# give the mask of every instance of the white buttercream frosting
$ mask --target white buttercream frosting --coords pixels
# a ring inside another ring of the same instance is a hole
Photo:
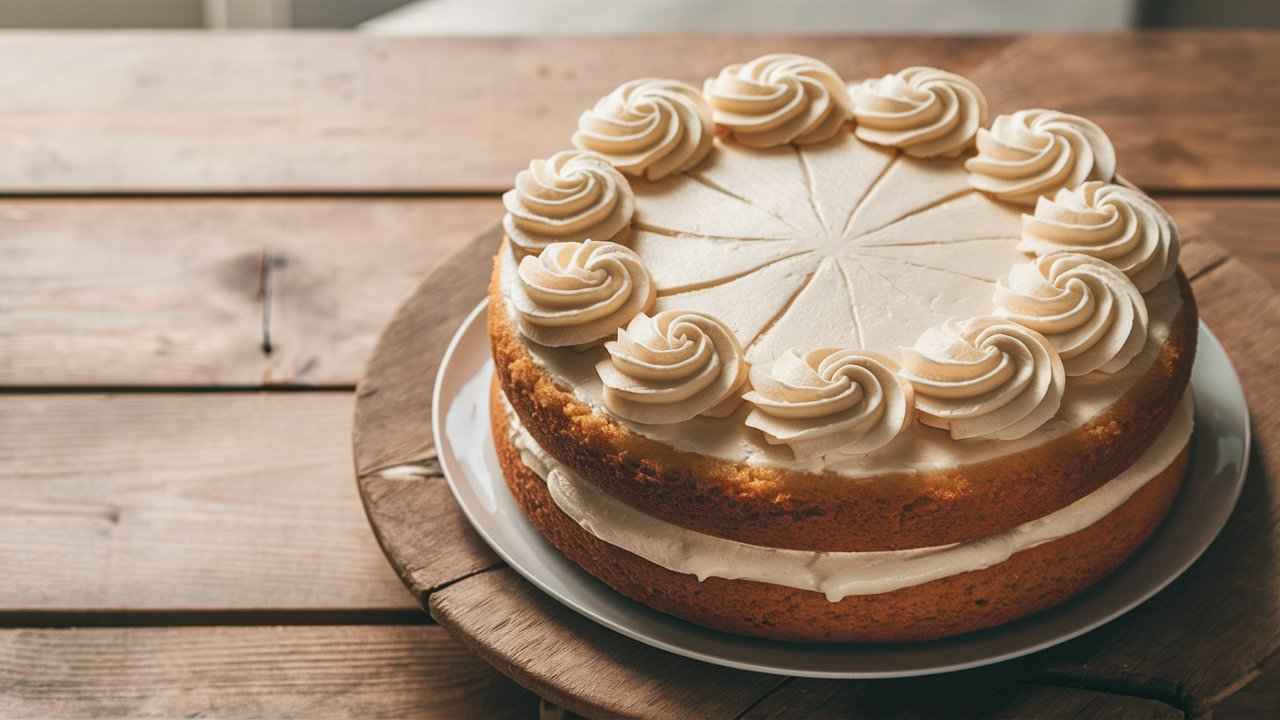
[[[754,408],[745,420],[746,425],[761,430],[770,443],[788,445],[797,457],[808,457],[831,452],[856,455],[870,452],[885,446],[902,432],[912,418],[914,400],[911,385],[897,375],[898,367],[894,361],[877,353],[844,348],[821,348],[802,353],[791,348],[769,364],[752,366],[750,370],[751,390],[743,396]]]
[[[996,314],[995,288],[1013,266],[1028,262],[1021,211],[972,188],[961,158],[920,159],[871,145],[849,131],[826,143],[757,150],[725,138],[695,170],[652,182],[634,179],[636,211],[628,246],[640,256],[658,292],[653,311],[686,310],[711,315],[732,331],[752,365],[767,365],[790,348],[850,347],[885,354],[903,364],[897,348],[914,344],[922,332],[947,320]],[[1068,377],[1057,414],[1021,439],[974,438],[956,443],[948,433],[915,421],[886,446],[867,454],[796,455],[788,445],[774,444],[744,421],[756,407],[746,402],[731,418],[700,416],[669,424],[643,424],[610,411],[597,364],[612,359],[602,346],[581,351],[526,342],[532,361],[592,412],[612,417],[621,427],[669,447],[726,461],[859,478],[944,471],[1028,451],[1078,430],[1115,405],[1152,370],[1183,303],[1179,283],[1172,277],[1143,295],[1150,317],[1144,349],[1117,374]],[[514,303],[521,254],[505,247],[499,254],[499,284],[505,299],[500,305],[513,324],[520,322]]]
[[[915,157],[958,156],[972,145],[979,128],[988,122],[988,103],[981,90],[969,80],[956,74],[930,67],[913,67],[876,79],[870,79],[849,88],[857,136],[867,142],[898,148]]]
[[[533,160],[528,168],[517,175],[514,188],[503,195],[503,203],[507,212],[503,221],[504,230],[514,245],[525,252],[538,252],[553,242],[578,242],[588,239],[604,241],[622,239],[629,227],[635,208],[635,198],[625,177],[600,155],[576,150],[558,152],[550,158]]]
[[[985,438],[1008,440],[1023,437],[1040,427],[1058,412],[1065,386],[1065,373],[1062,361],[1052,344],[1040,333],[1000,317],[990,316],[962,321],[950,321],[922,332],[914,347],[902,347],[903,374],[915,388],[917,409],[922,423],[950,431],[952,439]]]
[[[739,142],[747,146],[765,148],[792,143],[817,143],[833,137],[850,117],[850,102],[845,84],[830,66],[812,58],[791,54],[769,54],[742,64],[730,65],[704,83],[703,93],[713,108],[715,122],[730,131]]]
[[[867,552],[817,552],[766,547],[738,542],[689,530],[648,515],[605,493],[544,452],[507,405],[509,436],[527,466],[544,480],[556,506],[593,537],[674,572],[695,575],[700,581],[710,577],[756,581],[821,593],[834,603],[848,596],[880,594],[998,565],[1017,553],[1082,531],[1116,510],[1151,480],[1171,465],[1190,439],[1193,425],[1193,407],[1189,391],[1181,400],[1168,426],[1129,468],[1093,492],[1059,510],[996,535],[964,543],[907,550]]]
[[[738,391],[747,379],[747,366],[742,348],[731,331],[715,318],[705,314],[678,310],[669,310],[651,315],[636,315],[625,328],[618,330],[617,340],[606,343],[605,347],[610,357],[597,363],[596,369],[604,386],[604,403],[611,413],[644,424],[667,424],[681,422],[702,414],[721,418],[736,409]]]
[[[577,147],[597,153],[623,172],[655,180],[693,168],[712,150],[714,137],[714,125],[710,106],[695,87],[681,81],[664,79],[639,79],[625,83],[598,101],[594,107],[581,115],[571,142]]]
[[[525,256],[521,261],[512,298],[519,320],[519,329],[524,336],[539,344],[556,347],[584,345],[608,337],[638,314],[651,310],[656,299],[656,289],[640,257],[632,249],[613,243],[588,240],[580,243],[554,243],[544,248],[538,256]]]
[[[1008,202],[1030,206],[1035,204],[1040,196],[1051,196],[1062,187],[1075,187],[1089,180],[1112,181],[1116,171],[1116,156],[1111,141],[1099,126],[1085,118],[1051,110],[1031,109],[997,117],[989,129],[979,129],[977,136],[978,155],[966,161],[965,166],[970,173],[970,182],[974,187]]]
[[[1180,248],[1180,240],[1176,225],[1169,213],[1148,196],[1134,188],[1092,180],[1074,188],[1059,189],[1053,198],[1040,197],[1037,201],[1034,215],[1023,215],[1020,250],[1038,255],[1067,251],[1087,254],[1103,259],[1128,275],[1142,292],[1148,292],[1176,272]]]
[[[1143,349],[1148,335],[1148,311],[1141,292],[1125,274],[1103,260],[1076,253],[1054,253],[1011,268],[1007,280],[998,284],[995,299],[997,314],[1038,331],[1048,339],[1061,356],[1066,373],[1074,377],[1097,371],[1115,373],[1127,366]]]

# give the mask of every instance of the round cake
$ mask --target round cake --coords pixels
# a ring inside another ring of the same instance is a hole
[[[676,80],[640,79],[625,83],[582,113],[564,151],[532,162],[502,199],[507,212],[491,282],[488,326],[496,369],[491,410],[493,437],[507,484],[532,523],[560,552],[619,592],[660,611],[728,632],[797,641],[923,641],[998,625],[1063,602],[1112,572],[1150,536],[1176,498],[1186,467],[1193,412],[1187,387],[1198,332],[1195,302],[1177,264],[1180,238],[1167,211],[1117,174],[1117,158],[1105,131],[1085,118],[1041,108],[992,117],[980,88],[962,76],[921,66],[849,85],[820,60],[794,55],[769,55],[724,69],[700,88]]]

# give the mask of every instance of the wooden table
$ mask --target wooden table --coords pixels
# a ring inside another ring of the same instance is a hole
[[[1123,174],[1162,198],[1191,242],[1210,239],[1277,285],[1280,276],[1280,36],[1260,32],[967,38],[773,38],[407,39],[344,35],[0,34],[0,506],[0,717],[532,717],[538,700],[481,662],[426,617],[379,553],[358,502],[351,472],[351,394],[379,331],[421,279],[500,216],[497,196],[526,161],[565,147],[576,113],[620,81],[646,74],[698,79],[728,63],[768,51],[795,50],[827,59],[849,80],[914,64],[936,64],[966,74],[983,86],[997,111],[1037,105],[1081,113],[1103,124],[1117,144]],[[1182,715],[1177,688],[1096,687],[1055,691],[1084,716]],[[1215,698],[1215,718],[1273,717],[1280,704],[1280,663],[1271,661],[1246,673],[1256,681]],[[775,683],[750,705],[755,716],[792,717],[854,701],[823,683]],[[1264,284],[1246,289],[1255,303],[1277,302]]]

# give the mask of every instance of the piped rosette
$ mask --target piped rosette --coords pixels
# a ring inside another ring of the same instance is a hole
[[[897,375],[899,368],[893,360],[873,352],[829,347],[802,353],[790,348],[768,365],[755,365],[750,369],[751,391],[744,394],[743,398],[754,406],[744,423],[763,432],[768,443],[788,445],[799,460],[831,453],[854,455],[869,453],[888,444],[908,426],[913,414],[913,390],[909,383]]]
[[[644,424],[667,424],[685,421],[697,416],[725,417],[732,413],[740,401],[739,392],[748,379],[748,368],[741,345],[731,331],[720,321],[706,314],[677,310],[667,310],[653,315],[641,314],[634,317],[626,327],[618,330],[616,340],[604,344],[610,357],[597,363],[596,370],[604,385],[603,400],[610,412],[625,419]]]
[[[537,256],[526,256],[521,260],[512,295],[521,333],[533,342],[550,347],[581,346],[604,339],[638,315],[652,309],[656,299],[656,288],[640,257],[629,248],[613,243],[588,240],[581,243],[552,243]]]
[[[948,321],[923,332],[913,347],[902,348],[903,375],[914,387],[917,415],[924,424],[949,431],[953,439],[977,438],[1001,440],[1020,439],[1040,427],[1058,412],[1065,387],[1065,373],[1062,360],[1048,339],[1036,331],[1001,317],[984,316],[962,322]]]
[[[956,157],[972,146],[979,128],[988,122],[988,103],[981,90],[966,78],[939,69],[927,67],[913,67],[876,79],[869,79],[850,88],[856,136],[867,142],[898,148],[915,158]]]
[[[1107,261],[1129,276],[1140,291],[1148,292],[1175,273],[1180,252],[1180,241],[1177,228],[1171,216],[1151,198],[1137,190],[1123,185],[1092,181],[1075,188],[1061,188],[1053,198],[1039,197],[1033,215],[1023,215],[1019,250],[1041,256],[1061,251],[1086,254]]]
[[[1103,260],[1076,253],[1055,253],[1011,268],[1007,280],[998,282],[995,296],[996,314],[1037,331],[1045,336],[1061,356],[1067,376],[1080,376],[1096,371],[1114,373],[1124,369],[1142,350],[1147,340],[1148,310],[1141,293],[1125,274]]]
[[[1007,202],[1030,206],[1042,195],[1051,195],[1064,187],[1074,187],[1090,180],[1112,181],[1116,170],[1116,156],[1112,143],[1100,127],[1085,118],[1051,110],[1031,109],[997,117],[990,128],[979,129],[977,135],[978,155],[965,161],[971,186]]]
[[[638,79],[621,85],[580,116],[572,141],[576,147],[594,152],[625,173],[654,180],[691,169],[703,160],[713,147],[714,127],[711,108],[695,87],[681,81],[661,79]]]
[[[621,241],[629,227],[635,208],[634,194],[625,177],[601,156],[577,150],[565,150],[545,160],[534,159],[528,168],[517,175],[514,188],[503,195],[503,204],[507,211],[502,224],[507,236],[515,247],[523,253],[537,253],[553,242],[579,242],[589,239]]]
[[[834,136],[851,116],[848,92],[843,81],[829,66],[812,58],[791,54],[769,54],[742,64],[730,65],[704,83],[703,93],[714,111],[713,118],[718,125],[728,130],[738,142],[751,147],[766,148],[792,143],[803,144],[821,142]]]

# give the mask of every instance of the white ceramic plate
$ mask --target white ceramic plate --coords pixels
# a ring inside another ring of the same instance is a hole
[[[535,585],[570,608],[629,638],[690,658],[751,671],[825,678],[880,678],[913,676],[972,668],[1024,655],[1067,641],[1122,615],[1168,585],[1200,556],[1225,524],[1242,489],[1250,440],[1247,409],[1238,376],[1218,341],[1202,323],[1192,381],[1195,403],[1194,449],[1189,477],[1167,520],[1148,544],[1117,573],[1064,606],[991,630],[925,644],[797,644],[740,637],[696,626],[630,601],[567,560],[525,519],[503,481],[489,430],[488,390],[493,371],[482,304],[466,318],[444,355],[434,392],[433,426],[439,457],[454,496],[479,533],[508,564]]]

